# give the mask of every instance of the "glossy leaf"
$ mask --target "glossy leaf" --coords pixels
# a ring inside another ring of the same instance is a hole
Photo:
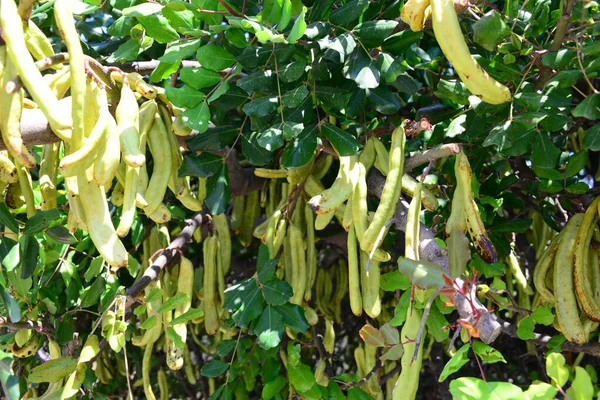
[[[205,202],[211,214],[217,215],[223,213],[226,209],[227,205],[229,204],[230,198],[229,177],[227,164],[222,163],[217,172],[209,178],[206,185],[207,195]]]
[[[197,176],[207,178],[218,172],[223,162],[222,156],[207,152],[203,152],[197,155],[195,154],[188,154],[184,155],[183,162],[178,172],[179,176]]]
[[[430,263],[425,261],[417,261],[402,257],[398,259],[398,270],[409,279],[413,285],[423,289],[427,289],[434,288],[438,289],[444,287],[446,284],[444,280],[445,272],[439,265]]]
[[[438,379],[438,382],[446,381],[447,377],[461,369],[465,364],[469,362],[468,353],[471,346],[468,344],[464,344],[452,357],[446,364],[443,369]]]

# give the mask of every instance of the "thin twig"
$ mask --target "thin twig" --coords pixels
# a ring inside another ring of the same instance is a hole
[[[425,331],[426,322],[429,316],[432,304],[440,293],[439,289],[430,295],[425,308],[421,317],[419,329],[415,338],[415,349],[413,355],[413,361],[417,360],[419,350],[423,337],[424,329]]]

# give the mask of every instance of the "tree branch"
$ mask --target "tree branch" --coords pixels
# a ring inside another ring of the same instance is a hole
[[[164,249],[151,266],[147,268],[142,277],[131,286],[126,292],[127,299],[126,308],[128,308],[134,303],[136,299],[151,282],[157,278],[160,273],[166,266],[179,259],[180,254],[185,250],[192,239],[193,234],[201,225],[203,221],[203,212],[198,212],[191,218],[186,221],[186,225],[183,229],[180,235],[171,242],[168,247]]]
[[[574,4],[575,4],[575,0],[564,0],[563,7],[560,19],[557,23],[553,41],[552,42],[550,48],[551,51],[556,51],[560,49],[566,35]],[[545,83],[549,80],[553,73],[552,67],[543,65],[540,70],[540,76],[536,82],[536,89],[540,90],[544,87]]]
[[[157,68],[159,64],[159,60],[153,60],[149,61],[139,61],[124,63],[109,63],[105,66],[112,67],[116,67],[120,69],[125,72],[136,72],[145,75],[149,74]],[[183,60],[181,63],[181,67],[184,68],[190,67],[191,68],[197,68],[201,66],[198,61],[187,60]]]
[[[562,350],[572,352],[589,354],[596,357],[600,357],[600,342],[593,342],[581,344],[566,342],[561,345]],[[511,337],[520,339],[517,334],[517,327],[509,322],[499,319],[503,333]],[[534,344],[546,347],[552,338],[552,336],[534,333],[535,337],[527,341]]]
[[[5,328],[11,331],[16,331],[20,330],[31,329],[37,332],[47,334],[49,330],[45,327],[43,325],[41,321],[36,321],[26,320],[19,322],[14,323],[10,321],[7,317],[0,316],[0,328]]]
[[[404,167],[404,171],[405,173],[410,171],[416,167],[438,159],[448,157],[452,155],[458,154],[462,149],[462,145],[457,143],[452,143],[448,144],[444,144],[425,151],[422,153],[416,154],[406,160]]]
[[[420,230],[420,238],[419,249],[420,259],[438,264],[447,270],[448,268],[448,261],[447,252],[440,247],[435,240],[435,234],[431,228],[421,223]],[[385,183],[385,177],[378,171],[372,168],[367,177],[367,183],[369,194],[380,197]],[[408,212],[408,204],[401,198],[397,206],[396,212],[394,217],[397,221],[395,225],[398,230],[405,232]]]

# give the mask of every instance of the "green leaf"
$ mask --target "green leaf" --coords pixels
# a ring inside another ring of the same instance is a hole
[[[33,383],[55,383],[60,381],[72,373],[77,368],[77,360],[70,357],[63,357],[61,358],[49,360],[31,370],[28,376],[29,381]]]
[[[401,359],[401,358],[404,353],[403,344],[399,343],[388,348],[386,352],[380,357],[380,360],[384,361],[388,360],[392,360],[392,361]]]
[[[330,107],[337,110],[341,110],[345,107],[349,100],[350,94],[346,91],[340,88],[326,86],[322,85],[318,85],[314,90],[315,93],[319,101],[321,101],[325,106]]]
[[[584,132],[583,141],[583,145],[590,150],[596,151],[600,151],[600,123],[597,123],[592,127],[588,129]]]
[[[225,373],[229,368],[229,364],[228,364],[220,360],[213,359],[202,367],[201,372],[202,376],[211,378],[217,377]]]
[[[17,400],[21,399],[20,390],[19,377],[11,373],[10,363],[13,359],[5,357],[0,360],[0,382],[2,387],[3,393],[6,397],[7,400]]]
[[[20,264],[20,259],[21,253],[20,248],[22,244],[18,243],[12,247],[2,261],[2,266],[9,272],[13,270]]]
[[[217,354],[222,357],[224,357],[231,353],[235,348],[237,343],[235,340],[223,340],[217,345],[216,350]]]
[[[299,167],[304,165],[311,160],[317,147],[316,124],[303,130],[294,141],[288,144],[285,149],[281,161],[282,166],[286,168]]]
[[[411,281],[397,270],[396,270],[383,274],[380,279],[380,284],[381,288],[385,291],[407,290],[411,285]]]
[[[576,56],[576,51],[569,49],[561,49],[557,51],[549,51],[542,55],[542,64],[553,68],[554,69],[564,69]]]
[[[175,10],[167,6],[162,9],[162,13],[169,21],[171,26],[178,32],[185,35],[198,36],[203,36],[207,34],[197,28],[199,28],[199,24],[194,16],[194,12],[188,9],[182,10]],[[181,58],[181,59],[190,57],[191,54]],[[174,2],[170,4],[175,4]]]
[[[242,78],[237,81],[237,86],[241,88],[245,91],[251,96],[254,92],[260,92],[264,91],[270,87],[273,81],[273,74],[272,70],[267,70],[265,71],[258,71],[248,75]]]
[[[190,153],[184,155],[182,164],[177,175],[181,177],[188,176],[197,176],[207,178],[213,175],[219,171],[219,169],[223,163],[223,158],[216,154],[207,152],[203,152],[199,154]]]
[[[4,307],[4,309],[8,311],[8,316],[11,322],[14,323],[19,322],[21,317],[20,307],[16,301],[4,288],[0,287],[0,293]]]
[[[283,319],[280,313],[271,306],[266,306],[255,327],[255,332],[258,337],[258,343],[260,347],[267,350],[278,346],[281,341],[282,335],[284,330]]]
[[[552,382],[559,387],[563,387],[567,383],[569,376],[569,370],[565,363],[565,359],[563,355],[559,353],[551,353],[547,355],[546,362],[546,371],[547,375],[551,378]]]
[[[585,400],[594,398],[595,389],[591,379],[586,370],[581,367],[577,366],[575,368],[575,377],[572,382],[571,386],[566,392],[570,399],[577,400]]]
[[[180,335],[176,332],[172,326],[168,326],[166,329],[165,334],[167,338],[174,342],[176,348],[180,349],[184,349],[185,347],[185,343],[182,339]]]
[[[220,82],[222,79],[221,75],[217,72],[201,67],[197,68],[191,68],[187,67],[181,69],[180,73],[180,77],[183,82],[188,85],[195,89],[200,89],[213,86]]]
[[[348,156],[357,154],[360,150],[361,146],[357,139],[351,134],[336,127],[336,126],[327,123],[322,125],[321,126],[321,131],[339,154],[342,156]]]
[[[281,81],[286,82],[292,82],[297,80],[301,78],[305,71],[306,67],[306,61],[302,60],[298,60],[284,66],[279,69],[279,77]]]
[[[395,92],[389,90],[387,87],[380,86],[374,89],[366,89],[367,98],[377,111],[383,114],[393,114],[397,112],[400,108],[401,102],[398,96]]]
[[[389,322],[391,326],[399,326],[403,325],[406,319],[407,313],[408,308],[410,304],[410,291],[408,290],[401,295],[399,300],[395,307],[394,312],[394,316]]]
[[[449,322],[442,312],[440,310],[439,306],[440,302],[435,302],[431,307],[429,316],[426,322],[427,330],[433,337],[436,342],[443,342],[448,339],[449,335],[449,330],[447,329]],[[436,300],[440,298],[438,297]]]
[[[399,332],[397,328],[393,327],[388,323],[386,323],[378,330],[383,334],[385,341],[386,345],[395,345],[399,343],[400,343],[400,336]]]
[[[289,23],[291,19],[292,13],[292,4],[291,0],[283,0],[282,9],[281,8],[281,13],[278,24],[277,25],[278,30],[282,31],[286,28]]]
[[[9,228],[12,232],[17,233],[19,232],[19,227],[15,219],[10,212],[4,202],[0,202],[0,224],[4,225]]]
[[[541,178],[546,179],[558,181],[563,181],[564,177],[562,173],[556,169],[555,168],[537,167],[533,167],[533,170],[536,175],[537,176]]]
[[[548,326],[552,324],[554,320],[554,315],[552,312],[551,307],[547,306],[538,306],[531,315],[535,322],[543,325]]]
[[[261,288],[262,292],[267,304],[274,306],[282,305],[288,302],[291,297],[292,297],[293,293],[292,287],[285,281],[278,278],[275,278],[263,283]]]
[[[130,39],[122,44],[107,58],[107,62],[124,62],[134,60],[138,55],[140,53],[141,47],[140,43],[136,40]]]
[[[395,60],[389,53],[381,52],[378,56],[374,63],[375,67],[380,71],[381,77],[384,81],[388,83],[392,83],[396,81],[399,77],[405,70],[405,68],[399,58]]]
[[[7,272],[7,276],[8,280],[13,286],[16,293],[21,297],[26,299],[29,294],[29,292],[32,286],[32,278],[22,279],[20,278],[20,274],[17,273],[17,270],[12,270],[14,271]],[[65,264],[67,263],[62,263]]]
[[[452,278],[456,278],[462,275],[466,269],[467,264],[471,258],[471,251],[469,245],[469,240],[466,236],[465,233],[460,230],[454,229],[447,240],[448,256],[448,263]]]
[[[291,108],[295,108],[301,105],[304,100],[309,94],[308,89],[303,85],[286,92],[281,98],[282,104],[286,107]]]
[[[271,162],[272,158],[272,153],[268,150],[258,144],[258,140],[259,132],[254,132],[248,135],[242,135],[241,139],[242,151],[244,155],[249,163],[255,166],[263,166]]]
[[[524,393],[527,399],[532,400],[538,400],[553,399],[557,393],[559,389],[545,382],[538,381],[534,381]]]
[[[445,272],[438,264],[434,264],[426,261],[417,261],[402,257],[398,258],[398,270],[410,280],[413,284],[420,288],[425,289],[435,288],[438,289],[447,285],[444,280]]]
[[[351,387],[350,389],[349,387],[347,394],[348,394],[347,399],[350,400],[372,400],[372,397],[366,392],[362,389],[358,387]]]
[[[503,223],[495,224],[490,230],[496,233],[509,233],[513,232],[518,233],[524,233],[531,225],[533,221],[527,217],[526,219],[522,219],[504,222]]]
[[[275,379],[264,384],[261,396],[262,400],[269,400],[273,398],[277,395],[281,393],[284,388],[288,386],[288,381],[285,377],[281,376],[277,376]]]
[[[259,288],[255,279],[251,278],[229,288],[225,292],[225,297],[224,308],[233,313],[232,317],[236,325],[240,327],[247,327],[251,321],[255,319],[261,315],[263,311],[263,305],[264,301]]]
[[[160,61],[157,67],[150,75],[150,80],[153,82],[160,82],[170,76],[178,70],[181,64],[181,61],[178,61],[170,63]]]
[[[284,140],[282,128],[282,124],[276,124],[257,134],[257,143],[262,147],[271,152],[283,146]],[[301,126],[303,124],[297,124]],[[302,131],[302,128],[299,129]]]
[[[170,323],[171,326],[178,324],[185,323],[194,319],[196,319],[200,318],[204,316],[204,312],[202,309],[198,308],[190,308],[188,311],[182,314],[178,317],[173,319]]]
[[[306,320],[304,313],[304,309],[296,304],[287,303],[281,306],[277,306],[276,308],[283,318],[284,324],[291,329],[296,332],[302,333],[306,331],[310,326]]]
[[[560,151],[551,141],[547,134],[543,133],[538,133],[533,145],[531,160],[534,166],[551,168],[555,167],[559,157]]]
[[[136,258],[130,253],[128,256],[128,262],[127,267],[126,265],[127,270],[131,276],[137,276],[140,269],[140,264]]]
[[[269,259],[268,247],[261,243],[258,254],[257,263],[257,278],[261,284],[266,282],[272,279],[275,275],[276,269],[277,269],[278,259]]]
[[[163,298],[163,292],[164,292],[162,288],[153,288],[147,296],[146,295],[145,301],[147,302],[151,302],[156,301]]]
[[[81,302],[80,306],[83,308],[87,308],[96,305],[99,301],[101,296],[104,291],[105,287],[105,281],[104,277],[100,276],[89,286],[82,291],[80,296],[81,298]]]
[[[99,256],[92,259],[84,274],[84,278],[86,282],[89,282],[100,274],[102,266],[104,261],[102,257],[100,256]]]
[[[315,383],[315,379],[313,373],[311,369],[308,365],[304,364],[300,364],[293,367],[288,367],[287,373],[289,381],[293,386],[295,390],[301,393],[310,390]]]
[[[304,35],[307,25],[305,21],[305,14],[307,10],[306,7],[302,7],[302,11],[295,21],[293,26],[289,34],[287,39],[290,44],[294,44]]]
[[[448,376],[456,372],[462,368],[465,364],[469,362],[468,353],[470,348],[470,344],[464,344],[452,357],[446,364],[443,369],[438,379],[438,382],[442,382],[446,380]]]
[[[130,7],[124,8],[122,11],[122,15],[130,17],[142,17],[151,15],[162,12],[163,5],[155,3],[143,3],[138,5]]]
[[[192,108],[197,106],[205,99],[205,94],[187,85],[185,85],[179,88],[176,88],[169,86],[165,89],[165,93],[168,99],[176,106],[182,108]]]
[[[472,25],[474,36],[474,41],[489,51],[493,51],[496,45],[501,42],[504,38],[510,34],[510,28],[501,15],[493,10],[487,13]]]
[[[572,116],[579,118],[585,118],[591,120],[595,120],[600,119],[600,94],[594,93],[587,97],[572,110]]]
[[[368,0],[355,0],[349,2],[342,6],[334,10],[331,14],[329,18],[329,22],[334,25],[343,26],[348,24],[358,19],[369,4]]]
[[[174,43],[166,49],[164,55],[158,58],[159,61],[167,63],[171,63],[186,59],[190,57],[195,54],[201,43],[201,39],[194,39],[185,41]],[[167,93],[171,89],[175,89],[170,87],[166,87]]]
[[[208,44],[199,48],[196,54],[196,59],[200,62],[203,67],[213,71],[220,71],[232,66],[235,61],[235,57],[224,48],[213,44]]]
[[[230,85],[228,81],[224,81],[215,89],[207,100],[209,104],[217,100],[228,92],[231,86]]]
[[[389,35],[391,34],[398,24],[398,21],[384,20],[375,20],[373,21],[368,21],[360,24],[354,27],[353,31],[365,46],[369,48],[380,46]]]
[[[40,251],[40,244],[33,235],[24,235],[19,238],[21,253],[20,257],[21,263],[21,279],[26,279],[33,276],[38,263],[38,258]]]
[[[117,37],[124,37],[128,35],[131,30],[136,24],[136,19],[124,16],[121,16],[117,19],[108,27],[107,32],[110,35]]]
[[[535,322],[533,318],[528,315],[518,322],[517,336],[521,339],[526,340],[530,340],[535,338],[534,330],[535,326]]]
[[[386,39],[382,45],[382,50],[393,55],[399,56],[403,56],[408,49],[414,44],[419,41],[423,38],[423,32],[414,32],[411,30],[405,30],[394,34]]]
[[[488,345],[480,341],[474,341],[472,344],[473,351],[485,362],[489,364],[500,362],[507,363],[503,356],[499,351]]]
[[[140,22],[146,31],[147,35],[155,39],[159,43],[168,43],[179,40],[179,35],[170,25],[168,20],[161,15],[155,15],[157,14],[141,17],[137,17],[138,21]]]
[[[226,209],[230,201],[229,175],[226,163],[222,163],[218,171],[212,176],[208,180],[206,185],[207,195],[205,203],[211,214],[217,215],[223,213]]]
[[[278,105],[278,100],[277,96],[269,96],[267,97],[261,97],[254,100],[244,105],[243,110],[245,114],[251,117],[264,117],[270,114],[276,110]]]
[[[52,222],[60,218],[62,214],[56,209],[49,209],[51,210],[39,211],[32,217],[27,221],[23,230],[22,234],[31,234],[35,233],[40,232],[48,228]]]
[[[233,142],[239,133],[239,128],[232,126],[219,126],[221,127],[210,128],[204,133],[195,136],[186,142],[189,149],[193,151],[217,151],[222,149]]]
[[[157,313],[162,313],[167,311],[171,311],[180,306],[184,304],[190,300],[188,296],[181,292],[177,292],[176,294],[170,297],[161,305],[157,311]]]
[[[464,377],[453,380],[450,384],[450,391],[454,399],[469,400],[504,399],[524,400],[522,389],[508,382],[486,382],[481,379],[467,377]]]
[[[359,334],[362,339],[366,344],[377,347],[385,347],[386,345],[385,338],[383,334],[376,328],[369,324],[367,324],[360,329]]]
[[[577,182],[570,185],[569,185],[565,188],[567,192],[575,194],[583,194],[587,193],[590,188],[585,182]]]
[[[209,126],[209,122],[211,117],[211,113],[207,102],[201,102],[200,104],[192,108],[188,108],[183,112],[182,117],[184,123],[193,129],[195,129],[201,134],[207,131]]]
[[[157,325],[158,321],[158,317],[155,315],[151,315],[151,316],[147,318],[144,322],[140,324],[140,328],[144,330],[147,330],[152,328]]]
[[[78,239],[65,227],[60,225],[56,225],[47,229],[44,233],[54,240],[60,243],[67,244],[73,244],[78,243]]]

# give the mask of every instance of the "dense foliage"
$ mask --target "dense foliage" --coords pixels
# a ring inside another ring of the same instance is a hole
[[[15,0],[2,0],[0,14],[5,42],[1,50],[0,128],[7,151],[0,152],[0,221],[4,233],[0,238],[0,380],[5,399],[61,398],[349,398],[416,398],[504,399],[591,398],[599,392],[600,286],[597,181],[600,177],[599,7],[595,1],[525,0],[454,2],[461,32],[437,28],[453,22],[446,16],[435,24],[445,0],[423,1],[422,21],[406,20],[402,0],[201,0],[19,1],[18,18],[10,18]],[[25,23],[26,52],[34,57],[55,100],[46,107],[16,54],[15,24]],[[510,101],[473,92],[471,72],[510,89]],[[463,36],[476,62],[445,50],[443,42],[456,47]],[[84,54],[79,58],[70,28],[71,11]],[[462,65],[479,66],[466,75]]]

